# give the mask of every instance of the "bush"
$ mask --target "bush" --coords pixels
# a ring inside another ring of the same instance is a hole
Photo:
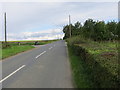
[[[72,46],[76,44],[85,43],[85,39],[82,38],[84,37],[77,36],[75,37],[73,37],[65,40],[67,41],[69,46]]]
[[[99,62],[95,59],[99,59],[97,58],[102,59],[98,57],[93,57],[96,56],[88,52],[86,48],[82,47],[85,45],[81,46],[79,45],[80,43],[89,44],[90,42],[90,40],[86,40],[86,41],[82,39],[78,38],[80,37],[76,37],[74,38],[67,39],[68,45],[68,47],[72,49],[73,53],[77,56],[79,56],[80,60],[84,61],[84,64],[86,64],[88,71],[87,69],[87,74],[90,75],[91,81],[97,86],[95,87],[102,88],[118,88],[120,83],[120,78],[117,76],[112,74],[108,69],[109,68],[104,67],[104,65],[101,65],[100,62]],[[103,63],[105,62],[100,61]],[[93,43],[92,40],[91,43]],[[112,69],[111,67],[110,69]]]

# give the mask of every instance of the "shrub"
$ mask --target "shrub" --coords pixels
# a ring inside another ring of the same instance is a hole
[[[82,47],[86,44],[90,44],[89,43],[95,44],[91,41],[90,43],[90,40],[86,40],[86,41],[82,39],[78,38],[80,37],[75,37],[73,38],[67,39],[68,45],[68,47],[72,49],[73,53],[77,56],[79,56],[80,60],[84,61],[84,64],[86,64],[88,71],[87,69],[87,74],[90,75],[91,80],[94,84],[95,82],[96,87],[101,88],[118,88],[120,83],[120,78],[117,76],[112,74],[108,69],[108,68],[105,67],[103,66],[105,65],[101,65],[100,62],[97,61],[97,59],[101,59],[100,57],[93,57],[97,54],[93,54],[89,53],[85,47]],[[82,43],[83,44],[84,42],[84,45],[82,46],[78,45]],[[102,64],[103,64],[105,63],[101,60]],[[109,69],[113,69],[111,68],[109,68]],[[94,48],[93,45],[92,47]]]

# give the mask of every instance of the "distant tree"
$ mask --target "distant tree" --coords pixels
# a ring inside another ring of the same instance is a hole
[[[74,25],[74,33],[75,37],[76,35],[80,35],[82,31],[82,26],[80,22],[76,22]]]
[[[75,28],[78,29],[80,29],[82,26],[80,22],[78,20],[75,24]]]
[[[94,29],[95,29],[94,32],[94,40],[103,40],[105,37],[105,22],[103,21],[100,21],[96,22]]]
[[[112,22],[108,22],[106,25],[106,29],[109,34],[108,38],[109,36],[109,39],[113,39],[112,40],[116,38],[117,34],[117,23],[113,21]]]
[[[69,30],[69,26],[67,25],[63,27],[63,31],[65,35],[63,38],[64,39],[66,39],[70,37],[70,36],[69,32],[70,34]]]
[[[86,20],[84,24],[83,29],[84,36],[89,38],[93,37],[94,31],[95,22],[91,19],[87,19],[89,20]]]
[[[120,20],[117,25],[116,31],[117,35],[117,39],[120,40]]]
[[[113,33],[114,35],[117,34],[117,30],[116,29],[117,27],[117,23],[113,21],[112,22],[108,22],[107,24],[109,31]]]
[[[88,21],[87,19],[82,27],[82,24],[80,22],[76,22],[73,26],[71,23],[71,34],[72,38],[74,36],[80,35],[80,36],[92,39],[96,41],[105,40],[113,40],[118,39],[118,35],[120,34],[120,22],[118,23],[114,22],[116,21],[108,22],[107,24],[103,21],[96,21],[98,22],[91,20],[93,19],[88,19]],[[66,39],[70,37],[69,25],[67,25],[63,27],[63,31],[65,34],[64,39]]]

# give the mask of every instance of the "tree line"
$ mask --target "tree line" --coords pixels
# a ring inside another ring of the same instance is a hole
[[[79,35],[86,38],[89,38],[95,41],[108,40],[106,41],[111,40],[117,40],[119,39],[118,35],[120,34],[120,22],[117,22],[113,21],[105,23],[104,21],[94,21],[93,19],[89,19],[85,21],[83,25],[78,21],[73,25],[74,24],[70,24],[71,26],[71,37],[77,36]],[[65,34],[64,38],[62,39],[65,39],[70,38],[70,34],[69,25],[67,25],[63,27],[63,31]]]

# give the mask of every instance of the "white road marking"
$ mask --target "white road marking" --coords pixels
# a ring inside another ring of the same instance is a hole
[[[7,79],[14,74],[26,66],[27,65],[22,65],[22,66],[10,74],[4,78],[5,79],[0,80],[0,84],[1,83]]]
[[[35,57],[36,58],[40,57],[40,56],[46,52],[47,51],[43,51],[42,53]]]
[[[54,47],[50,47],[49,50],[53,48]]]

